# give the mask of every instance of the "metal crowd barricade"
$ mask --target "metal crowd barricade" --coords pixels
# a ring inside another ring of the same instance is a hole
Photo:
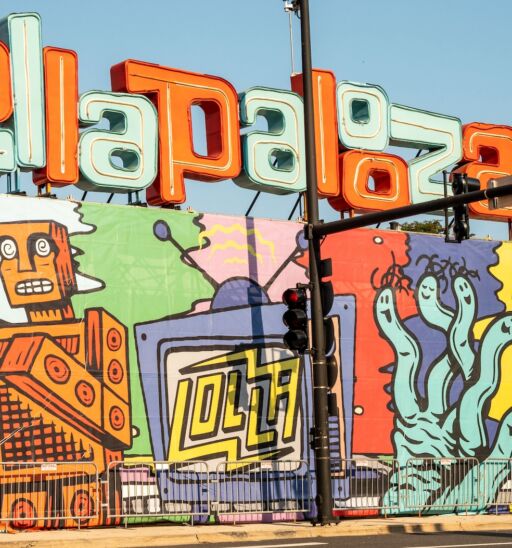
[[[14,528],[18,529],[42,527],[48,528],[69,527],[77,527],[88,525],[99,518],[100,504],[100,489],[97,466],[90,462],[1,462],[0,467],[0,520],[6,527],[8,523]]]
[[[391,478],[398,469],[398,462],[393,459],[359,458],[351,459],[331,459],[331,475],[334,512],[338,514],[354,514],[359,511],[372,510],[379,510],[386,514],[392,510],[398,510],[398,505],[386,501],[385,496],[389,491]]]
[[[456,512],[461,509],[468,511],[478,508],[480,499],[480,468],[477,458],[449,458],[412,458],[407,460],[405,485],[402,489],[405,491],[404,504],[406,509],[417,510],[420,515],[425,512],[432,513],[445,511]]]
[[[216,501],[213,510],[219,516],[240,516],[250,514],[267,514],[272,513],[276,519],[293,519],[299,513],[306,513],[310,511],[311,502],[310,489],[310,474],[308,465],[304,460],[248,461],[229,461],[218,463],[216,470]]]
[[[110,463],[107,471],[108,493],[121,493],[122,507],[117,507],[107,499],[108,517],[127,518],[188,517],[192,522],[195,516],[208,516],[210,512],[209,477],[207,462],[201,461],[173,462],[167,461],[136,461],[130,460],[129,463],[121,461],[115,461]]]
[[[509,509],[512,504],[512,459],[504,459],[488,459],[482,463],[483,473],[482,506],[490,510],[494,509],[495,514],[499,512],[500,508],[509,513]]]

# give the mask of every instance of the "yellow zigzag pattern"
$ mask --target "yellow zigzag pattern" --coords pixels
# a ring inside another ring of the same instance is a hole
[[[198,238],[199,248],[202,249],[204,240],[208,237],[212,237],[219,232],[227,235],[235,233],[239,233],[244,237],[255,236],[258,243],[269,248],[272,259],[275,263],[275,243],[264,238],[258,229],[247,229],[239,223],[236,223],[228,227],[218,224],[216,224],[210,229],[199,233]],[[251,245],[246,248],[252,255],[254,250]]]
[[[232,248],[239,250],[246,250],[259,261],[263,262],[264,260],[263,256],[255,251],[252,245],[244,244],[246,245],[239,244],[233,240],[229,240],[221,244],[216,244],[211,247],[210,251],[209,256],[213,255],[216,251],[221,250]]]

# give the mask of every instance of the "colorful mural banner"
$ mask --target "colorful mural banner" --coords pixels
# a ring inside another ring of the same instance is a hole
[[[288,222],[2,195],[0,211],[0,466],[4,485],[17,485],[17,492],[0,489],[0,517],[38,514],[33,491],[39,484],[27,484],[21,491],[17,463],[89,463],[106,482],[116,463],[137,466],[138,474],[123,472],[115,493],[100,492],[99,501],[121,508],[135,476],[149,472],[154,461],[181,463],[200,460],[213,473],[221,463],[272,461],[307,463],[312,474],[311,493],[314,497],[314,462],[308,438],[313,419],[309,357],[298,357],[284,346],[282,291],[307,279],[307,259],[302,224]],[[495,499],[506,486],[512,457],[511,412],[512,301],[509,275],[512,258],[511,243],[471,240],[456,246],[439,245],[439,237],[391,231],[359,230],[328,237],[321,248],[324,257],[332,257],[335,296],[332,314],[336,333],[335,358],[339,372],[332,390],[337,395],[338,415],[330,417],[331,457],[337,463],[335,500],[338,508],[351,508],[359,495],[342,463],[355,458],[381,463],[366,473],[369,478],[386,474],[388,488],[379,495],[379,505],[411,512],[400,492],[414,472],[415,508],[439,505],[455,511],[488,462],[493,462],[493,475],[485,484],[487,502]],[[82,473],[72,480],[57,477],[57,508],[78,504],[68,493],[73,488],[92,504]],[[446,483],[446,459],[471,459],[464,473]],[[157,480],[146,488],[161,509],[170,503],[168,490]],[[433,472],[424,470],[425,459],[440,459]],[[117,522],[102,515],[88,525]],[[35,526],[35,521],[20,518],[18,526]],[[474,499],[473,508],[484,511],[487,506]]]

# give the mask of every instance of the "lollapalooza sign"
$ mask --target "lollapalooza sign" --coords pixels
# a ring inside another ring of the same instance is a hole
[[[219,77],[195,73],[134,60],[124,61],[111,68],[112,92],[94,90],[78,95],[78,60],[75,51],[53,47],[42,48],[40,17],[35,13],[9,14],[0,24],[0,174],[17,170],[32,171],[35,185],[74,185],[85,190],[116,193],[146,190],[148,202],[153,205],[179,204],[185,202],[185,177],[209,183],[231,178],[239,186],[279,194],[305,191],[306,184],[302,84],[301,74],[292,76],[292,91],[255,87],[238,95],[231,83]],[[491,178],[512,174],[512,126],[478,123],[463,125],[458,118],[391,103],[380,86],[343,81],[337,84],[333,72],[314,69],[313,79],[317,152],[318,191],[338,211],[353,210],[357,212],[381,210],[429,200],[443,194],[444,189],[433,177],[456,164],[457,170],[479,179],[484,187]],[[206,133],[206,154],[199,154],[193,144],[192,113],[194,106],[203,109]],[[512,219],[512,209],[489,210],[486,201],[470,204],[473,216],[497,220]],[[420,153],[408,162],[396,155],[385,152],[388,145],[416,149]],[[267,120],[267,129],[255,128],[258,116]],[[109,123],[108,129],[97,125],[105,118]],[[241,137],[240,128],[249,128]]]

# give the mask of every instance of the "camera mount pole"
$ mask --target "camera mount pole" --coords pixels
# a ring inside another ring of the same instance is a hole
[[[309,273],[311,293],[311,321],[312,325],[311,358],[313,385],[314,424],[312,441],[314,450],[317,492],[316,500],[317,510],[317,523],[324,525],[333,521],[332,510],[332,497],[328,421],[328,388],[327,367],[325,351],[325,337],[319,269],[320,261],[320,238],[314,234],[314,227],[319,224],[319,215],[317,185],[317,168],[316,157],[311,47],[309,9],[309,0],[298,0],[301,22],[302,64],[305,123],[306,167],[307,186],[306,191],[306,213],[307,217],[306,234],[309,252]]]

